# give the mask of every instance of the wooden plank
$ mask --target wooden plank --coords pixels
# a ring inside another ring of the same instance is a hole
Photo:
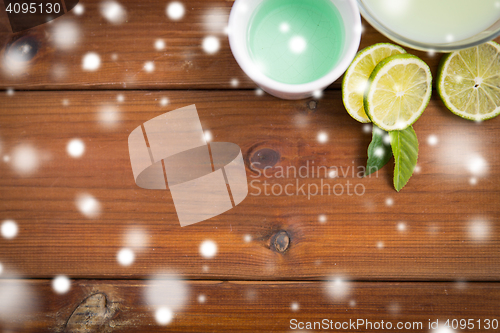
[[[376,176],[364,180],[351,172],[353,167],[362,167],[366,161],[366,150],[371,136],[344,111],[338,90],[327,92],[321,100],[285,101],[266,96],[256,97],[252,91],[217,92],[189,91],[133,91],[123,93],[123,102],[117,102],[118,92],[103,92],[17,92],[12,96],[1,95],[0,136],[2,147],[0,170],[0,220],[14,219],[19,227],[19,235],[12,240],[0,239],[0,261],[7,271],[12,268],[24,276],[50,278],[58,274],[80,277],[135,278],[170,269],[191,279],[324,279],[340,274],[356,279],[409,280],[469,280],[498,281],[500,276],[500,218],[498,202],[500,198],[499,118],[481,123],[469,122],[453,115],[435,98],[415,126],[420,142],[419,171],[399,194],[392,188],[392,166],[388,165]],[[248,182],[253,181],[248,197],[237,207],[212,219],[184,228],[180,227],[169,191],[144,190],[135,185],[130,165],[127,142],[130,131],[155,116],[193,103],[197,106],[203,128],[211,132],[214,141],[236,143],[241,147],[246,164]],[[84,215],[75,204],[81,194],[91,195],[100,205],[100,215]],[[345,191],[307,197],[307,186],[321,185],[322,181]],[[65,150],[68,142],[76,137],[83,141],[86,150],[81,158],[71,158]],[[278,171],[287,167],[308,167],[309,177],[279,178]],[[120,266],[115,257],[124,246],[135,251],[135,262],[130,266]],[[199,245],[208,238],[218,245],[217,255],[211,259],[201,257]],[[312,177],[313,165],[338,168],[338,178]],[[293,195],[265,195],[264,181],[272,185],[290,186]],[[289,247],[281,254],[274,246],[274,237],[284,230],[289,240]],[[272,167],[266,176],[250,169],[249,161],[261,160]],[[327,134],[328,142],[320,143],[316,138],[321,131]],[[429,145],[428,137],[437,135],[438,145]],[[170,105],[160,106],[162,97],[170,98]],[[356,185],[359,194],[364,188],[364,195],[352,195]],[[136,234],[137,241],[127,239],[129,233]],[[297,191],[304,184],[305,192]]]
[[[3,60],[0,64],[0,89],[10,88],[21,89],[132,89],[234,89],[232,79],[238,80],[237,87],[246,89],[257,87],[241,70],[231,54],[224,30],[233,1],[183,1],[186,11],[184,18],[175,22],[168,18],[165,11],[166,3],[153,0],[124,0],[120,2],[126,12],[126,22],[115,24],[108,22],[100,13],[101,0],[81,1],[85,11],[81,16],[75,15],[73,11],[49,23],[15,34],[10,33],[6,14],[0,17],[0,44],[0,56]],[[365,31],[361,43],[361,48],[377,43],[390,41],[364,22]],[[101,64],[97,71],[87,71],[82,68],[83,56],[89,52],[95,52],[100,56]],[[205,54],[201,45],[205,36],[216,36],[220,41],[220,50],[215,54]],[[435,75],[440,56],[408,50],[425,60]],[[156,39],[163,39],[167,48],[159,51],[154,48]],[[147,62],[154,62],[154,71],[148,72],[143,68]],[[62,36],[62,46],[57,45],[58,36]],[[339,89],[340,79],[332,86]],[[68,39],[76,43],[65,43]]]
[[[441,329],[448,318],[453,325],[453,320],[470,319],[468,332],[484,332],[488,323],[496,325],[499,318],[500,286],[496,283],[378,283],[356,282],[269,282],[177,281],[182,285],[183,293],[170,289],[171,281],[145,281],[139,280],[117,281],[74,280],[68,293],[59,295],[52,290],[49,280],[0,280],[0,288],[16,288],[22,291],[17,299],[5,298],[3,304],[8,304],[18,311],[4,320],[0,327],[15,332],[141,332],[274,332],[313,331],[295,329],[309,322],[321,322],[325,319],[333,328],[327,331],[335,331],[336,323],[364,321],[354,330],[352,326],[344,331],[379,332],[382,319],[386,329],[390,323],[397,332],[397,325],[409,325],[411,332],[438,332],[429,328],[429,322],[437,323]],[[148,290],[164,290],[164,302],[174,309],[173,320],[166,326],[158,325],[155,319],[156,311],[162,306],[148,299]],[[340,298],[339,285],[343,288]],[[177,307],[182,301],[183,307]]]

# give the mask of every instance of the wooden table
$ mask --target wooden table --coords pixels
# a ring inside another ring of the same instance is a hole
[[[408,331],[429,332],[429,320],[473,319],[476,327],[466,332],[484,332],[487,320],[500,320],[500,117],[480,124],[464,120],[447,111],[435,93],[429,106],[414,127],[421,143],[417,172],[399,194],[392,187],[392,164],[370,178],[361,178],[351,170],[365,165],[371,129],[351,119],[342,105],[339,79],[319,98],[295,101],[281,100],[259,92],[234,61],[224,31],[232,1],[183,1],[187,12],[182,20],[172,21],[165,15],[165,1],[120,1],[127,14],[124,22],[112,25],[100,13],[100,1],[82,0],[83,14],[70,13],[47,24],[19,33],[10,33],[6,16],[0,22],[1,57],[0,88],[10,90],[0,95],[0,219],[17,222],[18,234],[14,239],[0,238],[0,262],[3,268],[0,283],[0,327],[7,332],[293,332],[292,318],[300,322],[365,320],[379,322],[403,323],[423,322]],[[142,190],[135,184],[131,170],[127,142],[130,131],[157,115],[195,103],[204,129],[210,131],[213,141],[236,143],[241,147],[249,181],[257,180],[244,201],[232,210],[206,221],[181,229],[169,191]],[[264,195],[266,180],[269,185],[295,183],[297,179],[278,177],[279,168],[293,167],[311,171],[319,166],[338,168],[338,177],[322,174],[298,179],[307,188],[325,183],[352,190],[338,195]],[[169,324],[162,327],[154,319],[163,298],[175,315]],[[366,23],[360,48],[387,40]],[[90,51],[100,56],[100,67],[93,72],[82,69],[82,58]],[[53,278],[62,275],[72,279],[69,291],[60,295],[52,289]],[[84,142],[85,152],[77,159],[67,154],[67,143],[76,138]],[[220,51],[207,55],[200,46],[207,35],[220,40]],[[122,248],[131,248],[136,258],[130,266],[120,265],[116,256]],[[201,256],[199,247],[207,239],[217,244],[217,253],[212,259]],[[435,75],[440,56],[409,50],[427,62]],[[268,166],[267,177],[249,167],[253,160]],[[78,41],[69,45],[60,42],[58,33],[66,34]],[[154,49],[158,38],[166,43],[165,50]],[[328,142],[318,142],[318,133],[326,133]],[[153,62],[153,71],[145,71],[146,62]],[[360,332],[382,331],[361,326]],[[357,184],[358,194],[351,192]]]

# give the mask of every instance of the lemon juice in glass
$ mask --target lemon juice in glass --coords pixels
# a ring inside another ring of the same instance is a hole
[[[470,47],[481,44],[494,38],[500,34],[500,0],[357,0],[361,13],[369,23],[386,36],[403,45],[418,49],[440,51],[451,51]]]

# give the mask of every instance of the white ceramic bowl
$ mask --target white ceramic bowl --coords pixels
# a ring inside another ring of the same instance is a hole
[[[248,39],[247,35],[249,22],[255,10],[263,0],[236,0],[233,5],[229,18],[228,35],[231,50],[236,60],[244,72],[259,86],[265,91],[274,96],[285,99],[302,99],[312,96],[316,91],[320,91],[324,89],[336,80],[344,73],[352,61],[356,54],[359,46],[361,35],[361,22],[359,10],[355,0],[329,0],[336,6],[340,13],[344,22],[345,37],[343,50],[339,61],[332,70],[317,80],[303,84],[288,84],[276,81],[268,77],[258,70],[251,57],[247,44]]]

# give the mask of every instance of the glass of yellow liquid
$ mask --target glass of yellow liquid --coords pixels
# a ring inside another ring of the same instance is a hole
[[[449,52],[478,45],[493,39],[500,35],[500,0],[357,0],[362,16],[374,27],[380,32],[397,43],[419,50],[442,52]]]

